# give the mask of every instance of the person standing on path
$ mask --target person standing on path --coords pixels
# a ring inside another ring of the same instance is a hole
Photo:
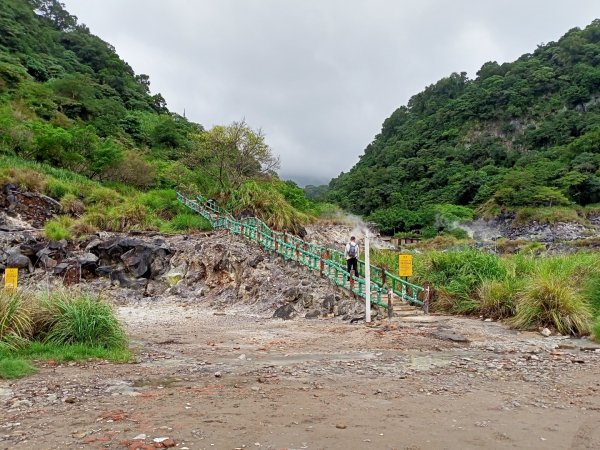
[[[345,255],[347,262],[347,270],[350,274],[353,269],[355,276],[359,276],[358,267],[358,259],[360,252],[359,246],[356,242],[355,236],[352,236],[349,243],[346,246],[345,251]]]

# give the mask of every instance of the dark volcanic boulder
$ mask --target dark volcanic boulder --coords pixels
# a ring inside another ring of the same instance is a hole
[[[99,240],[95,240],[86,247],[86,251],[94,255],[98,258],[97,264],[99,267],[99,272],[106,274],[107,268],[114,267],[124,267],[130,276],[137,278],[144,278],[153,279],[165,273],[169,270],[169,263],[173,253],[171,249],[165,245],[163,241],[158,240],[153,243],[146,242],[140,239],[126,237],[124,238],[115,238],[105,241]]]
[[[30,259],[26,256],[22,254],[17,251],[13,251],[8,254],[6,261],[6,267],[13,268],[26,269],[30,272],[34,269]]]
[[[273,315],[274,318],[280,318],[284,320],[290,320],[296,317],[297,313],[295,309],[293,304],[289,303],[288,303],[276,309]]]

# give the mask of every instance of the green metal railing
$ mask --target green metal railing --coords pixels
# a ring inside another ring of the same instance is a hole
[[[216,229],[223,228],[234,234],[240,235],[262,246],[265,250],[277,253],[287,260],[297,261],[311,270],[319,272],[321,276],[326,276],[335,284],[354,293],[361,298],[366,298],[366,280],[357,275],[351,275],[346,269],[346,261],[344,253],[332,248],[328,248],[312,242],[306,242],[298,237],[288,233],[271,230],[266,224],[256,217],[245,217],[238,220],[228,211],[218,206],[214,200],[207,199],[201,195],[197,195],[195,200],[190,199],[178,192],[177,197],[180,202],[196,212],[209,221],[212,227]],[[389,305],[381,297],[391,291],[404,301],[417,305],[424,306],[422,301],[418,297],[423,288],[408,282],[382,268],[370,264],[371,280],[370,287],[372,303],[385,308]],[[359,261],[359,273],[364,273],[365,265],[364,261]]]

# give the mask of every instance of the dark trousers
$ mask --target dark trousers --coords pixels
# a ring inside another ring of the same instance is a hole
[[[347,270],[350,274],[351,272],[351,270],[354,269],[354,275],[358,277],[359,276],[358,269],[358,263],[357,258],[350,258],[348,259],[347,260]]]

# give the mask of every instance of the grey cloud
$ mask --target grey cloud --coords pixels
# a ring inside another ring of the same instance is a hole
[[[352,0],[245,0],[169,0],[65,0],[67,8],[95,33],[114,46],[122,57],[138,72],[150,74],[153,91],[162,93],[172,109],[207,127],[245,118],[251,126],[263,129],[272,148],[282,159],[281,176],[319,184],[350,169],[392,111],[426,86],[455,71],[466,71],[471,77],[485,61],[503,62],[513,60],[523,53],[533,51],[537,44],[557,39],[572,27],[584,26],[600,15],[600,7],[596,0],[550,1],[533,0],[484,2],[473,0],[436,1]]]

